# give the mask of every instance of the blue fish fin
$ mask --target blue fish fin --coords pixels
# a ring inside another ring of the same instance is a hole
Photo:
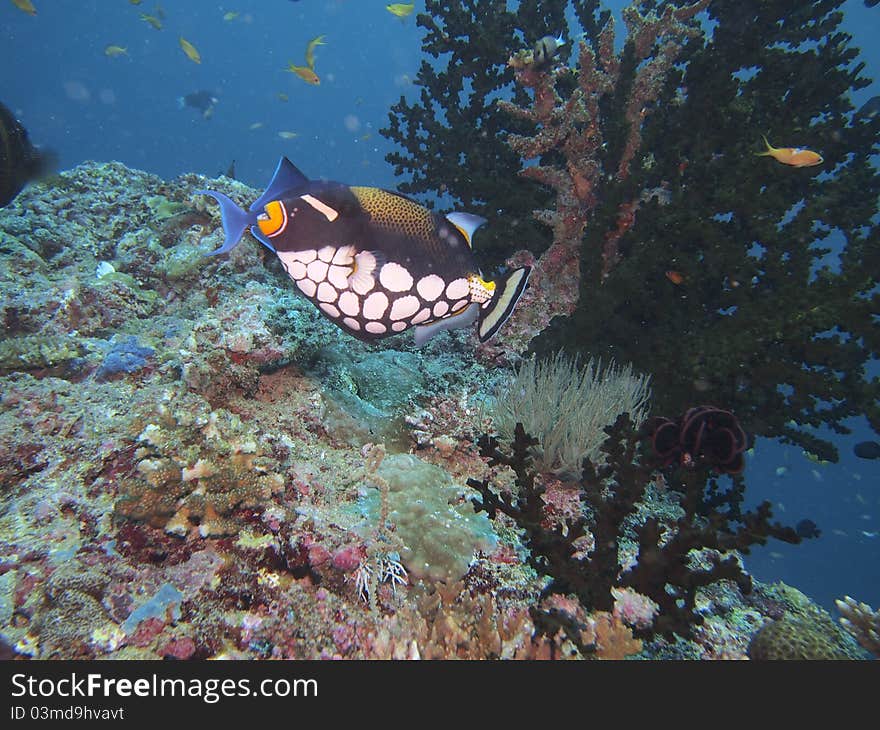
[[[274,200],[280,199],[288,191],[301,189],[307,185],[309,180],[288,158],[282,156],[277,165],[271,181],[260,197],[252,203],[249,209],[251,212],[262,211],[266,204]]]
[[[478,215],[461,212],[453,212],[446,215],[446,219],[454,225],[462,232],[465,237],[469,247],[472,248],[472,237],[475,230],[488,221],[484,218]]]
[[[454,329],[469,326],[478,319],[479,313],[479,304],[473,303],[455,315],[448,315],[428,325],[416,325],[414,333],[414,341],[416,346],[420,346],[436,334],[442,331]]]
[[[478,336],[481,342],[485,342],[495,335],[500,328],[512,313],[517,303],[524,292],[530,275],[531,267],[523,267],[514,270],[498,283],[495,293],[491,299],[483,305],[480,311],[478,330]]]
[[[241,208],[225,194],[209,190],[198,190],[194,194],[211,196],[220,204],[222,225],[225,233],[225,240],[222,246],[206,255],[215,255],[227,253],[238,244],[246,229],[255,222],[255,216]]]

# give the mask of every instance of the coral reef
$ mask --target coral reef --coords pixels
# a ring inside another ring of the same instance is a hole
[[[758,660],[844,660],[860,658],[840,644],[834,632],[835,627],[831,621],[812,621],[801,618],[787,615],[781,618],[767,623],[753,636],[748,648],[749,659]]]
[[[854,636],[861,646],[876,657],[880,657],[880,611],[872,610],[870,606],[864,603],[860,603],[846,595],[842,600],[835,601],[836,605],[841,614],[840,623],[850,634]]]
[[[748,657],[755,660],[839,660],[866,659],[867,655],[849,634],[836,624],[828,612],[812,603],[803,593],[782,583],[762,587],[756,593],[754,602],[760,604],[769,618],[752,637],[747,648]]]
[[[794,529],[771,522],[770,503],[764,502],[753,512],[741,511],[744,486],[741,482],[722,494],[705,467],[696,467],[666,480],[667,487],[679,493],[679,514],[664,524],[657,514],[637,515],[638,504],[646,501],[648,489],[656,475],[649,459],[641,460],[636,449],[645,436],[636,432],[626,413],[605,430],[608,436],[601,448],[605,462],[598,465],[585,458],[582,479],[568,514],[554,515],[542,476],[533,469],[529,449],[535,442],[518,423],[510,453],[501,452],[497,439],[483,435],[478,443],[490,466],[507,465],[516,475],[515,491],[494,493],[488,480],[467,482],[482,494],[473,504],[494,519],[500,514],[510,517],[523,532],[530,554],[527,561],[537,572],[550,578],[541,595],[573,594],[583,608],[610,612],[621,596],[614,589],[630,589],[656,606],[650,622],[640,621],[638,634],[692,637],[693,627],[702,625],[704,617],[695,610],[698,589],[723,580],[733,581],[744,595],[752,590],[752,582],[734,551],[747,554],[753,544],[764,544],[770,536],[794,544],[803,540]],[[556,611],[548,615],[538,608],[532,614],[542,631],[553,633],[561,620]],[[625,565],[622,557],[622,543],[631,534],[638,551]],[[571,613],[562,624],[569,639],[577,636],[580,621]]]
[[[533,337],[544,330],[554,316],[572,314],[579,296],[581,241],[609,178],[625,197],[619,201],[615,225],[607,234],[600,252],[602,279],[607,277],[619,258],[618,241],[632,226],[644,192],[640,188],[626,192],[630,169],[641,150],[643,124],[652,111],[685,39],[699,34],[695,27],[685,22],[707,7],[708,0],[701,1],[677,9],[667,4],[660,13],[640,14],[635,4],[623,10],[627,33],[624,51],[615,51],[614,21],[609,18],[595,38],[579,41],[577,68],[539,63],[531,51],[516,52],[509,60],[519,84],[531,90],[531,103],[527,106],[500,99],[497,105],[501,110],[532,123],[537,130],[534,135],[508,134],[507,143],[525,160],[538,159],[540,163],[524,167],[520,174],[554,189],[555,207],[534,212],[535,217],[553,229],[553,245],[535,262],[522,323],[515,317],[506,330],[504,344],[493,343],[493,347],[524,349]],[[562,85],[568,87],[564,97],[556,89]],[[555,162],[544,162],[553,154]]]
[[[112,343],[95,375],[96,379],[101,380],[109,379],[122,373],[132,373],[144,368],[155,353],[152,348],[141,346],[136,336],[130,336],[121,341],[116,341]]]
[[[450,475],[441,467],[427,463],[412,454],[397,454],[385,458],[375,473],[385,482],[387,490],[385,520],[394,525],[394,533],[400,544],[400,552],[411,574],[418,578],[426,578],[432,581],[452,582],[462,578],[478,552],[493,553],[497,539],[488,520],[474,511],[467,494],[470,490],[454,484]],[[375,525],[380,516],[379,493],[371,488],[359,501],[358,510],[367,518],[368,524]]]
[[[388,126],[380,131],[401,147],[387,157],[398,175],[406,175],[399,187],[404,193],[448,195],[460,209],[489,218],[492,224],[481,231],[475,254],[483,261],[502,261],[512,240],[536,250],[548,247],[546,231],[525,212],[551,198],[534,182],[517,178],[520,157],[503,141],[512,121],[495,106],[497,94],[513,89],[513,71],[505,66],[511,48],[522,36],[533,42],[546,34],[558,34],[565,25],[565,0],[520,3],[514,11],[502,0],[483,0],[477,4],[447,3],[440,0],[426,0],[424,13],[417,14],[417,25],[425,29],[423,51],[432,58],[423,58],[414,84],[421,90],[419,100],[412,102],[403,97],[390,109]],[[522,134],[530,131],[529,124],[513,121],[513,127]],[[517,92],[517,98],[525,104],[525,92]],[[436,201],[426,198],[425,202],[432,206]]]
[[[652,376],[658,413],[681,413],[695,403],[708,402],[735,413],[748,432],[797,444],[821,459],[837,460],[836,447],[815,432],[820,425],[845,434],[850,416],[863,416],[880,432],[880,384],[867,373],[879,349],[873,320],[878,294],[869,272],[878,270],[878,225],[875,215],[880,176],[871,161],[878,151],[880,117],[853,115],[852,94],[870,83],[849,36],[841,30],[843,0],[810,4],[790,0],[696,3],[636,2],[623,13],[629,32],[619,53],[612,43],[614,28],[595,2],[536,0],[509,10],[501,1],[469,5],[429,2],[417,22],[427,30],[422,47],[434,60],[425,61],[416,80],[419,98],[395,104],[385,134],[401,148],[388,157],[410,193],[438,192],[491,218],[502,238],[491,241],[487,261],[534,265],[530,288],[499,337],[479,350],[484,361],[511,361],[528,346],[543,359],[563,350],[627,363]],[[820,167],[793,168],[759,156],[762,134],[822,152]],[[552,60],[534,57],[534,42],[563,32],[567,42]],[[533,227],[535,208],[550,228]]]
[[[629,367],[618,368],[613,362],[604,365],[591,359],[582,368],[576,360],[560,354],[541,363],[532,358],[519,366],[514,377],[500,386],[492,408],[493,423],[501,439],[506,442],[513,438],[516,424],[521,422],[527,432],[538,440],[534,457],[539,470],[568,478],[578,477],[584,458],[597,459],[600,447],[606,436],[603,429],[608,426],[622,413],[629,413],[636,426],[640,426],[648,411],[650,398],[649,377],[634,375]]]
[[[0,215],[0,272],[34,269],[24,295],[4,279],[2,306],[6,325],[0,381],[0,650],[8,657],[146,659],[266,658],[603,659],[663,657],[675,653],[711,658],[741,655],[753,631],[777,614],[727,581],[679,588],[690,609],[677,614],[648,588],[598,576],[582,601],[574,569],[551,590],[536,534],[575,548],[573,567],[609,534],[621,537],[610,561],[633,568],[640,549],[636,527],[657,519],[672,532],[696,526],[678,522],[685,505],[728,506],[733,519],[752,517],[709,489],[704,499],[659,487],[628,446],[605,454],[587,491],[602,496],[595,514],[584,512],[578,486],[544,473],[532,492],[506,466],[486,464],[474,439],[492,425],[487,402],[511,374],[480,365],[467,332],[448,333],[418,350],[405,335],[378,346],[347,339],[293,292],[282,268],[253,241],[223,258],[204,257],[222,235],[219,222],[190,202],[194,191],[211,185],[244,203],[257,194],[234,181],[189,175],[168,182],[116,165],[88,163],[23,191]],[[529,500],[544,533],[524,533],[500,510],[493,521],[472,507],[468,478]],[[686,639],[665,637],[666,617],[692,623],[694,611],[705,619]],[[711,573],[715,551],[732,560],[734,544],[699,551],[691,572]],[[643,535],[643,546],[669,561],[665,538],[654,544]],[[37,235],[23,254],[23,211]],[[131,206],[126,220],[109,204],[114,198]]]
[[[846,418],[862,415],[879,430],[878,383],[866,374],[865,364],[876,358],[877,342],[872,313],[877,308],[877,294],[864,272],[876,269],[878,230],[875,215],[880,176],[870,160],[876,152],[880,123],[852,123],[851,92],[868,84],[848,36],[840,30],[840,2],[807,5],[791,0],[712,4],[706,9],[714,27],[711,37],[693,38],[684,49],[641,133],[643,156],[630,165],[629,195],[602,188],[603,207],[596,214],[581,243],[581,293],[571,318],[556,320],[532,345],[541,354],[563,347],[616,358],[651,373],[657,385],[653,405],[661,413],[680,413],[694,403],[711,402],[736,413],[748,432],[795,443],[821,459],[835,461],[837,449],[814,431],[821,424],[838,433],[847,433]],[[821,151],[826,160],[820,168],[767,167],[754,153],[766,131]],[[666,196],[642,203],[629,230],[616,239],[617,263],[604,277],[597,260],[619,218],[609,203],[660,187]],[[664,274],[672,268],[680,285]]]

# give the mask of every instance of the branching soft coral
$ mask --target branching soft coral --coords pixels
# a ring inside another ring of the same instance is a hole
[[[794,529],[771,522],[770,503],[764,502],[754,511],[742,511],[744,481],[737,475],[731,488],[722,491],[707,468],[688,467],[677,471],[670,485],[679,493],[684,515],[668,526],[652,515],[635,528],[640,550],[634,567],[621,571],[620,547],[626,521],[644,498],[647,487],[658,474],[656,464],[638,452],[645,435],[636,431],[626,413],[605,431],[609,435],[601,448],[604,458],[598,465],[586,458],[580,485],[581,514],[560,524],[548,518],[548,506],[542,497],[546,490],[532,466],[529,449],[535,442],[518,423],[509,454],[501,449],[497,439],[484,435],[478,441],[481,455],[489,459],[489,466],[508,465],[516,475],[517,494],[495,494],[487,481],[469,480],[468,484],[479,491],[483,499],[474,501],[475,508],[496,519],[498,511],[510,517],[524,532],[524,542],[529,551],[528,565],[551,580],[542,592],[542,599],[553,594],[574,595],[587,611],[611,611],[614,606],[614,589],[630,588],[654,601],[659,608],[653,625],[635,632],[645,638],[656,633],[689,637],[693,627],[704,621],[694,608],[698,588],[726,579],[735,581],[744,594],[751,591],[751,578],[744,572],[736,555],[722,555],[734,549],[747,554],[753,544],[764,544],[769,536],[794,544],[802,540]],[[561,617],[533,608],[533,619],[539,630],[558,631]],[[571,625],[568,633],[575,636],[580,628]]]

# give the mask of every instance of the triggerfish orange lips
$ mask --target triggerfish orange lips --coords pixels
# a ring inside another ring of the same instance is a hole
[[[283,233],[287,226],[288,222],[288,217],[287,210],[281,202],[276,200],[268,203],[264,208],[264,212],[257,216],[257,225],[260,231],[268,238],[273,238]]]

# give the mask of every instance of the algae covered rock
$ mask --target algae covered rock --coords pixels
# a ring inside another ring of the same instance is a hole
[[[488,552],[494,549],[497,539],[490,522],[484,514],[477,514],[466,495],[473,490],[454,483],[451,475],[442,468],[424,461],[409,453],[386,456],[376,474],[388,483],[388,518],[401,542],[400,557],[411,575],[429,581],[453,581],[462,578],[478,551]],[[370,489],[357,504],[370,527],[376,526],[380,513],[380,495],[377,489]]]

